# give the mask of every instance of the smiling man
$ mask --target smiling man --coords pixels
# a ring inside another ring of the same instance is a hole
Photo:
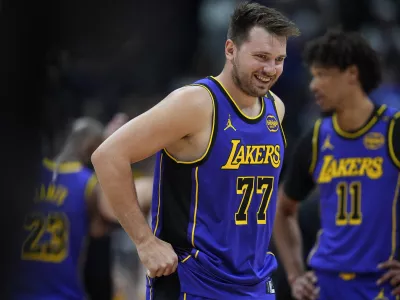
[[[298,300],[309,299],[328,300],[332,299],[355,300],[372,299],[391,300],[400,295],[400,264],[397,260],[399,246],[398,207],[400,180],[400,111],[384,106],[375,106],[367,95],[380,84],[381,71],[377,54],[360,35],[354,33],[328,32],[327,34],[309,43],[305,51],[305,60],[313,74],[310,88],[323,112],[332,112],[332,116],[317,120],[313,128],[300,142],[294,153],[287,177],[279,193],[274,238],[291,284],[293,296]],[[320,193],[320,204],[321,230],[315,248],[311,251],[308,263],[314,272],[306,272],[302,262],[300,230],[297,221],[298,202],[304,199],[314,186],[318,186]]]
[[[101,185],[122,225],[135,243],[142,262],[148,270],[148,299],[188,299],[274,299],[274,292],[270,279],[271,272],[276,268],[275,258],[268,250],[274,220],[278,181],[282,165],[285,145],[284,135],[280,126],[284,113],[284,106],[281,100],[269,91],[282,73],[288,37],[298,35],[299,31],[296,26],[276,10],[256,4],[241,3],[233,13],[225,46],[226,65],[219,76],[205,78],[173,92],[157,105],[127,124],[102,144],[93,154],[92,159]],[[153,226],[150,230],[139,208],[129,172],[131,164],[157,153],[153,199]]]

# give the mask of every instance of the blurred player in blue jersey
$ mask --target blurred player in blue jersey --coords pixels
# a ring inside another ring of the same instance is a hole
[[[81,300],[86,298],[81,273],[85,257],[85,242],[88,235],[97,237],[107,232],[107,223],[112,222],[117,222],[104,196],[100,191],[96,177],[92,171],[86,167],[94,150],[104,139],[127,121],[125,115],[117,115],[104,130],[100,122],[90,118],[81,118],[75,121],[60,154],[53,159],[44,159],[42,163],[42,170],[32,210],[25,218],[24,229],[25,234],[21,248],[21,255],[12,299],[21,300],[62,300],[66,299]],[[147,180],[139,182],[138,189],[140,193],[139,198],[144,201],[143,196],[146,192],[146,185],[151,188],[152,183]]]
[[[284,113],[284,106],[281,100],[269,90],[282,74],[288,37],[300,34],[298,28],[279,12],[258,4],[241,3],[235,10],[232,17],[225,46],[226,65],[217,77],[207,77],[173,92],[153,108],[129,122],[118,130],[99,147],[91,157],[101,185],[122,225],[135,243],[142,262],[149,272],[147,299],[188,299],[275,299],[274,291],[270,278],[271,273],[276,267],[275,256],[268,250],[275,214],[278,182],[285,148],[285,141],[281,126]],[[138,206],[129,171],[131,163],[139,161],[156,153],[157,157],[153,195],[152,230],[147,224]]]
[[[397,259],[399,246],[398,207],[400,180],[400,112],[384,105],[375,106],[367,95],[380,84],[381,72],[378,56],[365,40],[355,33],[328,32],[327,34],[309,43],[305,51],[305,61],[309,65],[313,78],[309,86],[323,112],[332,112],[332,116],[318,119],[311,131],[302,138],[293,156],[289,171],[279,194],[277,209],[274,238],[287,273],[293,296],[297,299],[340,299],[347,300],[398,299],[393,294],[400,295],[400,265]],[[316,185],[320,192],[320,206],[321,228],[316,244],[309,256],[308,263],[313,271],[306,272],[301,259],[301,238],[296,217],[299,203]]]

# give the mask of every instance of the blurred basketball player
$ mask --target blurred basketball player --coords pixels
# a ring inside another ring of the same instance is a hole
[[[21,257],[17,272],[18,276],[13,291],[13,299],[20,300],[71,299],[81,300],[86,298],[80,271],[85,255],[85,239],[88,235],[99,236],[107,232],[107,223],[117,221],[104,196],[100,191],[96,178],[93,172],[85,166],[89,161],[94,150],[104,139],[127,121],[125,115],[117,115],[108,125],[105,130],[100,122],[90,118],[81,118],[75,121],[60,154],[53,160],[43,159],[42,171],[36,194],[32,211],[26,217],[24,225],[25,235],[21,250]],[[147,180],[137,185],[139,199],[146,201],[143,197],[152,183]]]
[[[305,60],[310,67],[313,78],[310,85],[318,104],[324,112],[332,111],[334,115],[317,120],[312,130],[301,140],[295,153],[286,179],[280,191],[277,209],[274,238],[291,284],[293,296],[297,299],[341,299],[345,300],[372,299],[393,299],[400,294],[400,264],[396,259],[398,252],[398,205],[400,181],[400,112],[384,105],[375,106],[367,96],[381,81],[381,71],[377,54],[357,33],[330,32],[309,43],[305,51]],[[316,184],[320,191],[320,204],[321,230],[316,244],[309,256],[308,264],[315,272],[306,272],[301,259],[301,238],[296,217],[299,204]]]
[[[220,75],[203,79],[173,92],[157,105],[120,128],[96,150],[91,158],[101,185],[122,225],[135,243],[142,262],[149,271],[147,299],[274,299],[274,290],[269,276],[276,266],[274,255],[267,251],[273,226],[278,182],[284,153],[285,141],[281,126],[284,113],[284,104],[269,90],[282,74],[288,37],[300,34],[298,28],[279,12],[255,3],[241,3],[235,10],[232,17],[225,46],[226,65]],[[153,197],[153,225],[150,229],[138,206],[136,193],[129,175],[130,164],[150,156],[158,152]]]

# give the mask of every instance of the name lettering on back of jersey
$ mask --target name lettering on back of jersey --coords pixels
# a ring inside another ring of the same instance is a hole
[[[232,147],[226,163],[220,169],[237,170],[242,165],[252,165],[271,164],[274,168],[278,168],[281,164],[280,145],[240,145],[241,140],[231,140]]]
[[[227,124],[224,130],[224,131],[230,128],[234,130],[235,132],[236,130],[236,129],[233,125],[232,123],[230,114],[229,113]]]
[[[370,132],[364,137],[363,142],[363,143],[366,148],[367,149],[372,150],[376,150],[380,148],[384,145],[385,141],[385,137],[381,133],[377,132]]]
[[[48,185],[41,184],[39,188],[39,189],[36,190],[35,200],[33,201],[38,202],[48,202],[58,206],[61,206],[64,202],[64,201],[68,194],[68,189],[65,187],[61,185],[50,184]]]
[[[279,128],[279,124],[275,116],[269,114],[266,118],[266,125],[269,131],[272,132],[277,132]]]
[[[333,150],[334,148],[335,147],[331,144],[330,139],[330,135],[327,135],[321,148],[321,151],[324,151],[330,149],[328,150]]]
[[[325,155],[323,158],[323,164],[319,175],[317,181],[319,183],[327,183],[336,178],[345,177],[366,176],[371,179],[377,179],[381,177],[383,173],[383,157],[357,157],[336,159],[331,155]]]

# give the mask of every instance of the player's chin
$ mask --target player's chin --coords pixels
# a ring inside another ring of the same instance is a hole
[[[255,86],[254,85],[253,91],[254,89],[254,95],[258,97],[262,97],[266,95],[266,94],[269,90],[270,89],[270,85],[269,84],[263,85],[259,85],[259,84]]]
[[[320,108],[321,112],[326,113],[331,113],[335,110],[334,109],[332,106],[325,103],[318,103],[318,105]]]

